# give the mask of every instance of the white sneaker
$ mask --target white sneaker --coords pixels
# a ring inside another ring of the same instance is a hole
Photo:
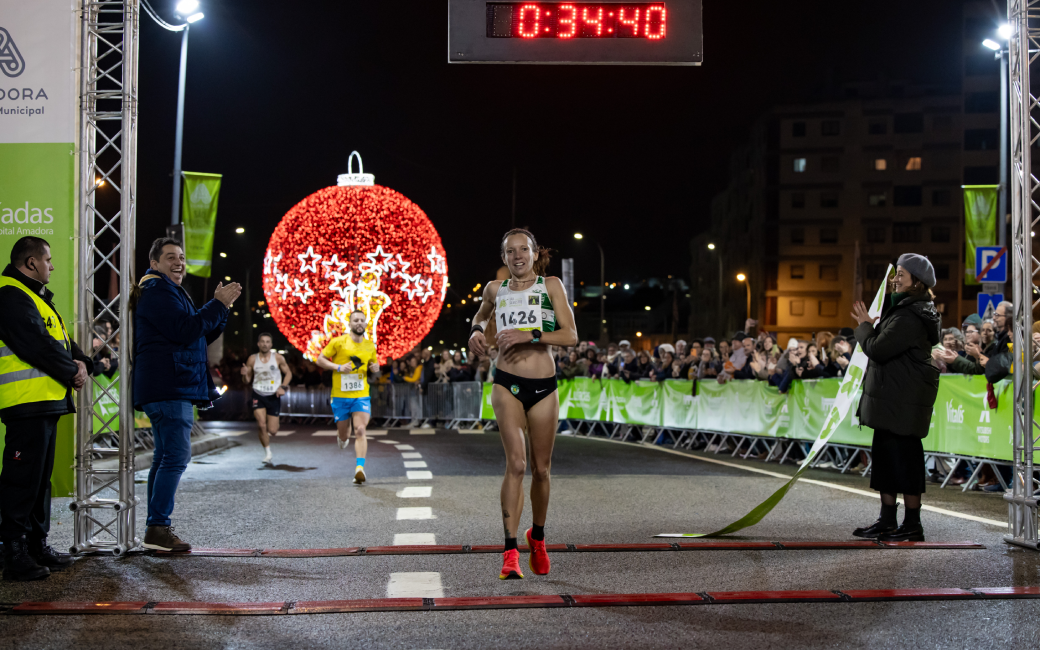
[[[353,482],[356,484],[363,484],[366,478],[364,467],[359,465],[356,469]]]
[[[272,452],[270,447],[265,447],[265,455],[262,462],[265,464],[270,464],[272,459]]]
[[[339,447],[339,449],[346,449],[349,445],[349,437],[346,441],[341,439],[337,436],[337,443]]]

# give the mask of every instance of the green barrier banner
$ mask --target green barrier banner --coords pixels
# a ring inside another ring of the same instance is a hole
[[[222,175],[191,172],[182,172],[183,182],[183,202],[182,206],[184,230],[186,265],[187,272],[200,277],[211,277],[212,253],[218,201]]]
[[[996,244],[996,232],[999,185],[964,186],[965,242],[966,247],[965,284],[974,285],[980,284],[975,278],[974,260],[976,259],[976,246],[992,246]]]
[[[0,258],[6,266],[13,244],[24,236],[38,236],[49,242],[54,269],[47,287],[55,293],[54,303],[71,336],[76,338],[77,306],[77,247],[79,240],[76,200],[77,174],[77,110],[79,98],[78,75],[82,70],[75,46],[79,41],[79,4],[64,0],[0,0],[0,121]],[[75,415],[67,415],[59,419],[53,472],[50,477],[53,496],[72,496],[75,484]],[[96,184],[99,201],[109,201],[112,179],[99,177],[84,180]],[[5,427],[0,423],[0,454],[4,445]],[[90,342],[77,341],[85,349]]]
[[[585,377],[580,377],[570,380],[563,380],[558,383],[558,389],[560,393],[560,419],[577,419],[593,421],[600,421],[609,420],[609,397],[601,379],[596,379]]]
[[[735,522],[711,533],[701,534],[694,533],[660,534],[654,537],[714,537],[730,534],[758,523],[779,503],[807,469],[817,455],[827,444],[851,409],[861,388],[868,360],[861,347],[857,344],[842,382],[823,422],[818,436],[801,465],[789,481],[746,515]],[[870,305],[868,312],[876,324],[880,317],[885,293],[886,283],[882,282],[875,298]],[[889,265],[886,279],[893,268]],[[795,385],[804,385],[806,382],[795,382]],[[803,408],[806,401],[803,396]]]
[[[111,432],[118,433],[119,424],[118,409],[119,373],[115,372],[110,379],[103,374],[95,377],[94,394],[96,405],[94,409],[93,426],[94,433]]]
[[[610,394],[610,403],[612,414],[612,420],[640,426],[660,426],[661,418],[658,382],[641,380],[630,383],[626,383],[622,381],[613,381],[608,383]]]
[[[489,382],[483,384],[483,391],[481,403],[481,419],[495,420],[495,416],[491,401],[493,384]]]
[[[698,400],[701,398],[692,396],[693,381],[683,380],[664,381],[660,385],[660,401],[662,410],[661,425],[668,428],[689,429],[697,429],[698,413]]]

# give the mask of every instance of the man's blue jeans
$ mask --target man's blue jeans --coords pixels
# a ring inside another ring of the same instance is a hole
[[[171,400],[146,404],[141,408],[151,421],[155,446],[147,485],[148,507],[147,525],[170,526],[171,522],[170,516],[174,508],[174,497],[181,477],[191,458],[190,432],[193,424],[193,410],[191,402],[184,400]]]

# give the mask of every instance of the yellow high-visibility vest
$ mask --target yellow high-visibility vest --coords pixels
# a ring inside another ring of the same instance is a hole
[[[0,409],[35,402],[54,401],[64,399],[68,388],[39,369],[35,368],[18,357],[4,342],[0,340]],[[0,276],[0,287],[11,286],[19,288],[32,298],[50,334],[63,345],[66,350],[72,350],[69,338],[62,322],[56,311],[39,296],[30,291],[24,284],[6,276]]]

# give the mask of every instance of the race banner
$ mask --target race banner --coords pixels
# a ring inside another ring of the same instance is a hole
[[[996,245],[996,232],[999,185],[973,185],[961,187],[964,191],[965,243],[966,247],[965,284],[974,285],[981,284],[976,280],[974,262],[976,258],[976,247]]]
[[[77,318],[76,281],[77,240],[76,184],[77,82],[78,3],[71,0],[0,0],[0,258],[6,261],[15,242],[25,236],[41,237],[49,243],[54,269],[47,288],[55,293],[54,303],[70,332],[74,332]],[[74,490],[75,430],[73,414],[59,419],[54,469],[51,479],[53,496],[70,496]],[[107,192],[105,178],[94,179],[99,193]],[[4,445],[5,427],[0,423],[0,453]],[[78,341],[86,350],[91,342]]]
[[[213,245],[218,202],[222,175],[191,172],[182,172],[183,182],[183,201],[182,206],[184,230],[186,269],[188,273],[202,277],[211,277]]]
[[[659,534],[654,537],[715,537],[730,534],[758,523],[781,501],[836,432],[856,401],[862,385],[868,361],[859,344],[857,344],[843,379],[834,398],[820,432],[799,468],[787,483],[742,518],[720,529],[710,533],[691,533]],[[881,315],[887,282],[883,281],[874,300],[867,311],[876,324]],[[884,277],[888,278],[892,271],[890,264]]]

